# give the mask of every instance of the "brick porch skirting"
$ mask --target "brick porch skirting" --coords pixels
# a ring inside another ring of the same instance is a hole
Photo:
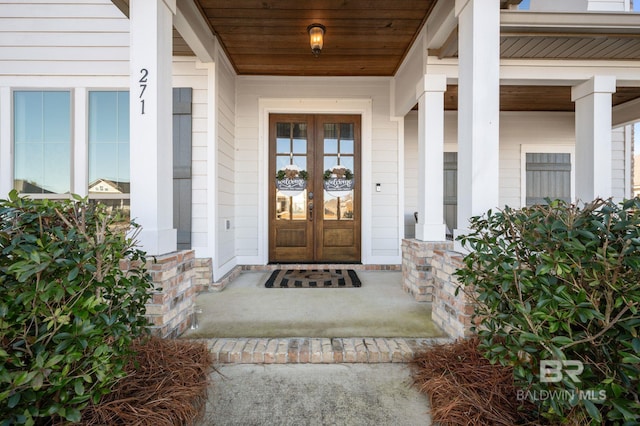
[[[406,363],[411,361],[414,355],[432,346],[449,343],[454,340],[447,338],[218,338],[211,339],[195,339],[207,344],[211,351],[215,363],[262,364],[292,364],[311,363],[315,364],[352,363]]]

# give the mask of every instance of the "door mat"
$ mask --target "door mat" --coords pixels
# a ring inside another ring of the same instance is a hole
[[[271,288],[344,288],[361,287],[361,282],[355,271],[350,269],[346,270],[337,269],[315,270],[290,270],[280,269],[274,271],[266,282],[264,287]]]

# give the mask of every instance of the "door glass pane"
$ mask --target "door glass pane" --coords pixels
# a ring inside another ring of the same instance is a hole
[[[337,139],[325,139],[324,142],[324,152],[327,154],[337,154],[338,150],[338,146]]]
[[[354,216],[353,199],[353,190],[349,194],[343,197],[340,197],[340,219],[345,220],[353,220]]]
[[[276,147],[277,151],[276,160],[276,174],[275,178],[276,192],[276,220],[307,220],[307,194],[305,177],[307,170],[307,128],[306,123],[276,123],[277,134]]]
[[[293,138],[296,139],[301,139],[306,141],[307,137],[307,127],[306,123],[294,123],[293,126]]]
[[[329,170],[336,165],[337,165],[337,157],[333,156],[325,156],[324,159],[324,163],[323,170]]]
[[[280,155],[276,157],[276,170],[280,170],[284,168],[285,166],[290,164],[290,156],[280,156]]]
[[[353,172],[354,168],[354,159],[353,157],[341,156],[340,159],[340,164]]]
[[[292,160],[292,164],[296,165],[297,166],[302,170],[307,170],[307,156],[303,156],[295,155]]]
[[[305,189],[298,195],[291,197],[292,201],[292,216],[293,220],[306,220],[307,208],[306,203],[307,197],[307,193]]]
[[[354,124],[350,123],[331,124],[324,124],[324,152],[323,165],[325,174],[329,174],[329,179],[325,180],[324,201],[324,220],[354,220],[353,194],[353,181],[357,177],[353,176],[355,163],[354,159],[355,151]],[[337,165],[343,167],[336,173],[331,173]]]
[[[341,139],[340,146],[340,150],[341,154],[353,154],[354,152],[354,140],[346,139]]]
[[[285,138],[278,138],[277,141],[277,145],[276,147],[277,153],[286,153],[290,152],[290,140],[289,138],[283,139]]]
[[[307,141],[304,139],[294,139],[293,142],[293,152],[297,154],[306,154],[307,150]]]
[[[326,191],[324,191],[324,220],[338,220],[338,198],[331,195]]]
[[[290,213],[290,203],[291,197],[278,194],[276,194],[276,219],[288,220],[291,218]]]
[[[354,123],[342,123],[340,126],[340,150],[341,154],[354,154]]]
[[[277,123],[276,126],[277,138],[283,138],[288,141],[291,135],[291,123]]]

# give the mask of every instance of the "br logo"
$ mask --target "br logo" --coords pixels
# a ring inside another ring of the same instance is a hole
[[[578,376],[583,372],[584,368],[582,361],[572,360],[565,360],[561,361],[553,360],[540,360],[540,382],[545,383],[556,383],[561,382],[565,375],[570,378],[573,382],[577,383],[581,382]]]

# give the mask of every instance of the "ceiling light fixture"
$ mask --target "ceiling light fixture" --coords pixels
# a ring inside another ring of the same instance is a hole
[[[326,29],[324,25],[315,23],[308,26],[307,28],[310,38],[310,44],[312,52],[315,57],[318,57],[323,47],[323,39]]]

